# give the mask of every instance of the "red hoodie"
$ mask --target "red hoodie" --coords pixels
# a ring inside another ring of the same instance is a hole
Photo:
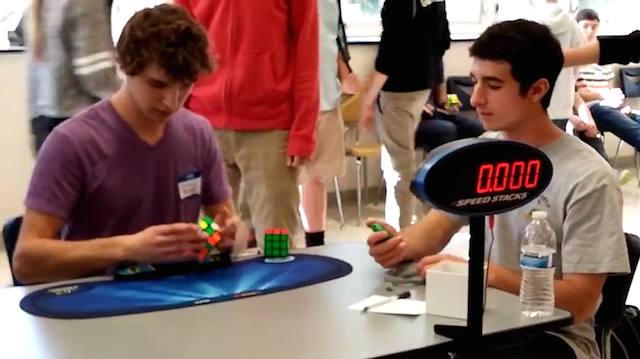
[[[314,134],[319,108],[318,18],[316,0],[176,0],[175,2],[188,10],[206,29],[216,58],[217,68],[214,73],[203,77],[196,82],[187,107],[205,116],[215,128],[237,130],[290,130],[287,151],[288,155],[310,156],[314,149]]]

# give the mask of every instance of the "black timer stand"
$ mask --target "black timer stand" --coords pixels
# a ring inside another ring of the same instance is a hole
[[[470,236],[469,251],[467,305],[467,322],[466,326],[451,325],[435,325],[434,330],[436,333],[455,340],[463,342],[468,349],[472,350],[480,348],[483,328],[484,278],[483,280],[484,268],[485,216],[472,216],[469,221],[470,223]]]

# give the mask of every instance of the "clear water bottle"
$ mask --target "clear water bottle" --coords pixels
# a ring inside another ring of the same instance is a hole
[[[555,234],[546,219],[548,214],[543,211],[533,211],[531,222],[527,225],[521,247],[521,263],[522,277],[520,291],[521,315],[528,317],[540,317],[552,315],[554,308],[554,277],[555,269],[553,265],[553,256],[556,251],[556,239]]]

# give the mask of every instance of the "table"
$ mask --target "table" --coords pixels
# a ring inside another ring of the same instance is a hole
[[[351,311],[348,306],[373,294],[383,294],[383,270],[368,255],[368,248],[362,243],[343,243],[305,249],[300,252],[332,256],[349,262],[354,268],[351,274],[335,280],[288,291],[207,305],[157,312],[96,319],[64,320],[34,317],[19,309],[19,302],[26,294],[44,286],[18,287],[0,289],[0,358],[62,358],[66,359],[85,358],[196,358],[206,356],[225,358],[355,358],[383,356],[419,350],[431,350],[444,348],[452,343],[449,339],[435,334],[433,324],[465,324],[461,320],[425,315],[417,317],[406,317]],[[520,316],[518,297],[490,288],[487,294],[487,307],[484,318],[484,333],[489,336],[496,336],[515,331],[565,326],[571,323],[570,313],[557,309],[552,317],[529,319]],[[413,298],[424,299],[424,286],[417,286],[412,289]]]

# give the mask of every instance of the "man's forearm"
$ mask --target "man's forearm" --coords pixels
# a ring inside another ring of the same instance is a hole
[[[16,250],[13,266],[14,274],[18,280],[24,283],[31,283],[55,281],[103,273],[113,268],[126,259],[123,243],[124,236],[107,238],[77,241],[68,241],[56,239],[40,239],[28,241]]]
[[[580,88],[578,92],[583,101],[587,102],[596,101],[602,100],[603,98],[601,94],[595,91],[591,90],[587,88]]]
[[[594,314],[597,304],[593,302],[593,298],[591,298],[578,288],[573,282],[566,280],[554,280],[555,302],[555,306],[559,308],[570,312],[573,316],[576,323],[582,322]],[[494,263],[490,263],[488,277],[488,285],[515,295],[519,295],[522,275],[520,272],[514,271]]]
[[[372,77],[371,83],[369,89],[366,94],[364,100],[365,103],[374,103],[378,95],[388,78],[388,76],[377,71],[374,71]]]
[[[564,66],[567,67],[597,63],[599,59],[600,55],[600,47],[598,41],[594,41],[588,44],[577,48],[570,49],[564,50]]]
[[[342,81],[343,80],[350,74],[350,71],[348,66],[341,53],[338,53],[337,59],[338,69],[338,79]]]
[[[405,228],[400,232],[407,243],[407,251],[406,255],[407,259],[418,261],[425,256],[439,253],[449,242],[453,235],[459,231],[462,225],[443,212],[433,209],[419,221],[415,224]]]

